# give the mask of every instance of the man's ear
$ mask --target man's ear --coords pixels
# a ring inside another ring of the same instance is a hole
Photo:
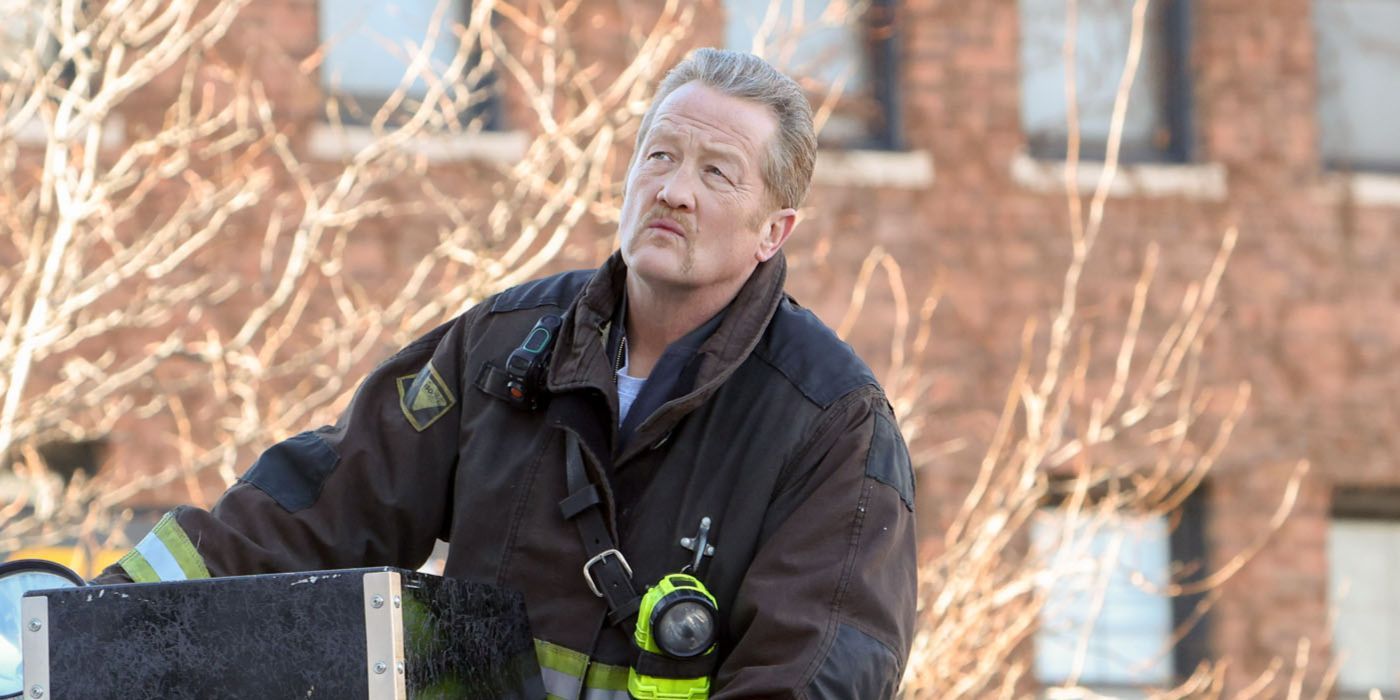
[[[778,252],[794,230],[798,222],[798,211],[789,207],[774,212],[768,216],[756,255],[758,262],[765,262]]]

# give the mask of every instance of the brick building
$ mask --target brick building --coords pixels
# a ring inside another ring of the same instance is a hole
[[[1200,369],[1200,382],[1228,393],[1247,381],[1251,400],[1226,450],[1169,534],[1163,521],[1146,520],[1127,560],[1164,576],[1171,561],[1197,557],[1218,570],[1263,538],[1301,459],[1311,464],[1290,516],[1242,571],[1212,595],[1197,630],[1168,657],[1154,653],[1193,609],[1115,587],[1080,680],[1114,692],[1181,681],[1201,658],[1228,658],[1235,691],[1311,639],[1310,687],[1339,662],[1338,697],[1400,691],[1400,594],[1389,582],[1400,573],[1400,202],[1400,44],[1388,45],[1400,24],[1400,3],[1386,0],[1157,0],[1148,10],[1142,65],[1124,128],[1122,159],[1080,293],[1081,316],[1102,320],[1104,336],[1121,327],[1150,243],[1161,248],[1144,336],[1161,336],[1189,284],[1206,276],[1227,228],[1239,229]],[[933,542],[953,516],[992,437],[1018,359],[1027,319],[1046,320],[1059,304],[1070,253],[1066,193],[1061,0],[874,0],[854,25],[819,26],[791,47],[790,64],[813,80],[844,81],[852,96],[830,116],[805,222],[789,247],[791,292],[835,327],[845,316],[861,266],[876,245],[897,262],[913,305],[939,290],[918,387],[921,527]],[[356,0],[251,0],[228,42],[251,56],[297,150],[330,161],[344,156],[355,129],[332,132],[320,112],[320,90],[346,90],[370,101],[399,80],[372,70],[375,42],[345,37],[367,22],[393,37],[393,13],[374,15]],[[1127,0],[1080,0],[1079,75],[1083,148],[1077,187],[1087,206],[1103,162],[1111,106],[1128,41]],[[438,168],[459,168],[487,190],[493,167],[520,156],[520,106],[507,93],[491,106],[489,132],[438,145]],[[629,52],[628,32],[657,11],[646,3],[586,0],[574,17],[575,48],[606,71]],[[763,17],[764,0],[704,0],[686,42],[748,48]],[[879,371],[886,371],[897,306],[888,286],[876,283],[850,338]],[[1037,643],[1035,674],[1047,684],[1065,679],[1073,662],[1047,631]],[[597,222],[559,264],[590,265],[608,250],[612,231]],[[380,231],[355,272],[370,277],[406,258]],[[325,40],[342,38],[314,71],[296,70]],[[840,2],[806,2],[809,19]]]

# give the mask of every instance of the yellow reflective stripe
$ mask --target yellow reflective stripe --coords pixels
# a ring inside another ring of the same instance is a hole
[[[611,700],[615,698],[626,700],[629,668],[589,661],[588,655],[558,645],[537,639],[533,641],[547,697],[551,700]]]
[[[212,577],[206,565],[188,536],[175,519],[173,512],[168,512],[152,531],[174,556],[176,562],[184,573],[186,579],[200,579]]]
[[[191,541],[175,519],[173,513],[166,514],[148,534],[119,563],[133,581],[137,583],[209,578],[210,573]]]
[[[539,639],[534,640],[537,659],[542,668],[549,668],[576,677],[582,677],[589,661],[589,657],[585,654]]]
[[[589,667],[584,684],[587,689],[595,689],[609,691],[626,691],[628,686],[629,668],[593,662]]]
[[[140,553],[133,549],[121,559],[118,563],[135,583],[156,582],[161,580],[154,570]]]
[[[583,687],[582,678],[588,663],[587,655],[536,638],[534,642],[537,660],[541,669],[541,676],[548,700],[577,700]]]
[[[584,690],[581,700],[631,700],[631,696],[627,690],[608,690],[589,688]]]

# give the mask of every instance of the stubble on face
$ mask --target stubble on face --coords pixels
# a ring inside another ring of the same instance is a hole
[[[694,241],[695,229],[685,215],[664,205],[654,205],[641,220],[639,224],[639,229],[632,238],[631,252],[635,253],[638,248],[649,243],[643,235],[653,221],[664,218],[673,221],[683,229],[683,235],[680,239],[682,257],[679,271],[684,275],[689,276],[693,271],[695,263],[695,254]]]

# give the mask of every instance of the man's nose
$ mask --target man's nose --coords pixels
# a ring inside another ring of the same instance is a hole
[[[694,207],[694,184],[688,169],[683,167],[674,169],[666,178],[657,194],[657,200],[670,208],[691,211]]]

